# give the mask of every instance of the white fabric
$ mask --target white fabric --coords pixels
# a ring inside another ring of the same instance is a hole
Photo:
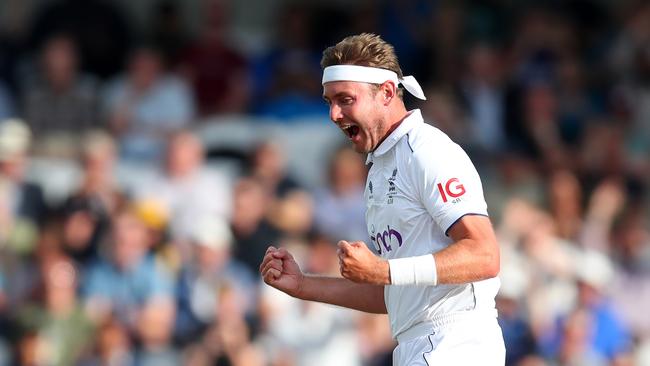
[[[437,285],[437,272],[435,259],[433,255],[429,254],[426,254],[421,256],[401,258],[391,259],[389,261],[391,284],[394,285],[418,285],[433,286]]]
[[[423,122],[420,111],[415,109],[368,157],[368,161],[373,163],[369,171],[365,192],[367,225],[374,247],[382,258],[389,259],[419,256],[437,252],[451,244],[453,240],[446,235],[449,228],[465,214],[488,215],[480,179],[471,161],[462,149],[439,130]],[[418,323],[428,322],[433,317],[455,312],[470,310],[487,310],[496,308],[494,300],[499,287],[499,278],[482,281],[463,284],[439,284],[435,286],[385,286],[385,299],[394,338]]]
[[[405,76],[400,79],[395,72],[385,69],[354,65],[336,65],[326,67],[323,72],[322,84],[335,81],[348,81],[363,82],[375,84],[381,84],[387,81],[392,81],[395,85],[402,84],[407,91],[416,97],[422,100],[426,100],[423,90],[417,81],[413,76]]]
[[[232,208],[232,189],[229,179],[218,171],[202,168],[188,176],[180,178],[173,178],[161,173],[148,180],[142,181],[132,188],[136,199],[149,200],[161,203],[170,215],[170,235],[175,239],[190,239],[196,230],[198,218],[211,217],[220,218],[226,221],[230,219]]]
[[[495,317],[479,312],[467,312],[469,316],[448,319],[443,326],[422,327],[420,335],[404,341],[400,341],[393,353],[393,366],[468,365],[504,366],[505,362],[505,348],[502,333]]]

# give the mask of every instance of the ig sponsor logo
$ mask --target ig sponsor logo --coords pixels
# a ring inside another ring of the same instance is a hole
[[[466,193],[466,191],[463,184],[460,183],[458,178],[450,178],[444,185],[444,189],[442,183],[438,183],[437,186],[442,198],[444,203],[448,202],[448,197],[452,197],[452,204],[460,201],[460,197]]]

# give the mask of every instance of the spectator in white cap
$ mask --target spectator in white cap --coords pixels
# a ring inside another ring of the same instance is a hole
[[[28,153],[31,141],[31,133],[24,121],[17,119],[8,119],[0,122],[0,241],[17,246],[13,248],[22,251],[30,250],[35,243],[37,228],[42,224],[47,210],[42,189],[37,184],[26,182],[25,177],[27,165]]]
[[[177,340],[182,343],[193,340],[205,330],[209,324],[221,315],[218,310],[219,296],[224,288],[234,289],[234,295],[239,297],[241,302],[241,316],[252,310],[255,282],[252,274],[244,265],[232,258],[232,233],[226,221],[215,215],[209,215],[197,219],[190,235],[190,240],[192,244],[192,263],[184,267],[180,274],[177,290],[178,308],[176,331]]]

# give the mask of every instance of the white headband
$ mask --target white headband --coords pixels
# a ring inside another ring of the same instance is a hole
[[[392,81],[395,85],[402,84],[407,91],[416,97],[422,100],[427,100],[421,87],[417,81],[413,76],[406,76],[399,80],[395,72],[385,69],[353,65],[335,65],[326,67],[323,72],[322,84],[334,81],[348,81],[363,82],[377,84],[381,84],[387,81]]]

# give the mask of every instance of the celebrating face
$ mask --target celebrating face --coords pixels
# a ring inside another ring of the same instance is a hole
[[[323,97],[330,107],[330,118],[349,138],[357,152],[366,153],[374,150],[385,136],[388,130],[387,124],[381,112],[381,108],[385,107],[383,94],[375,89],[371,84],[358,82],[342,81],[326,82],[323,86]]]

